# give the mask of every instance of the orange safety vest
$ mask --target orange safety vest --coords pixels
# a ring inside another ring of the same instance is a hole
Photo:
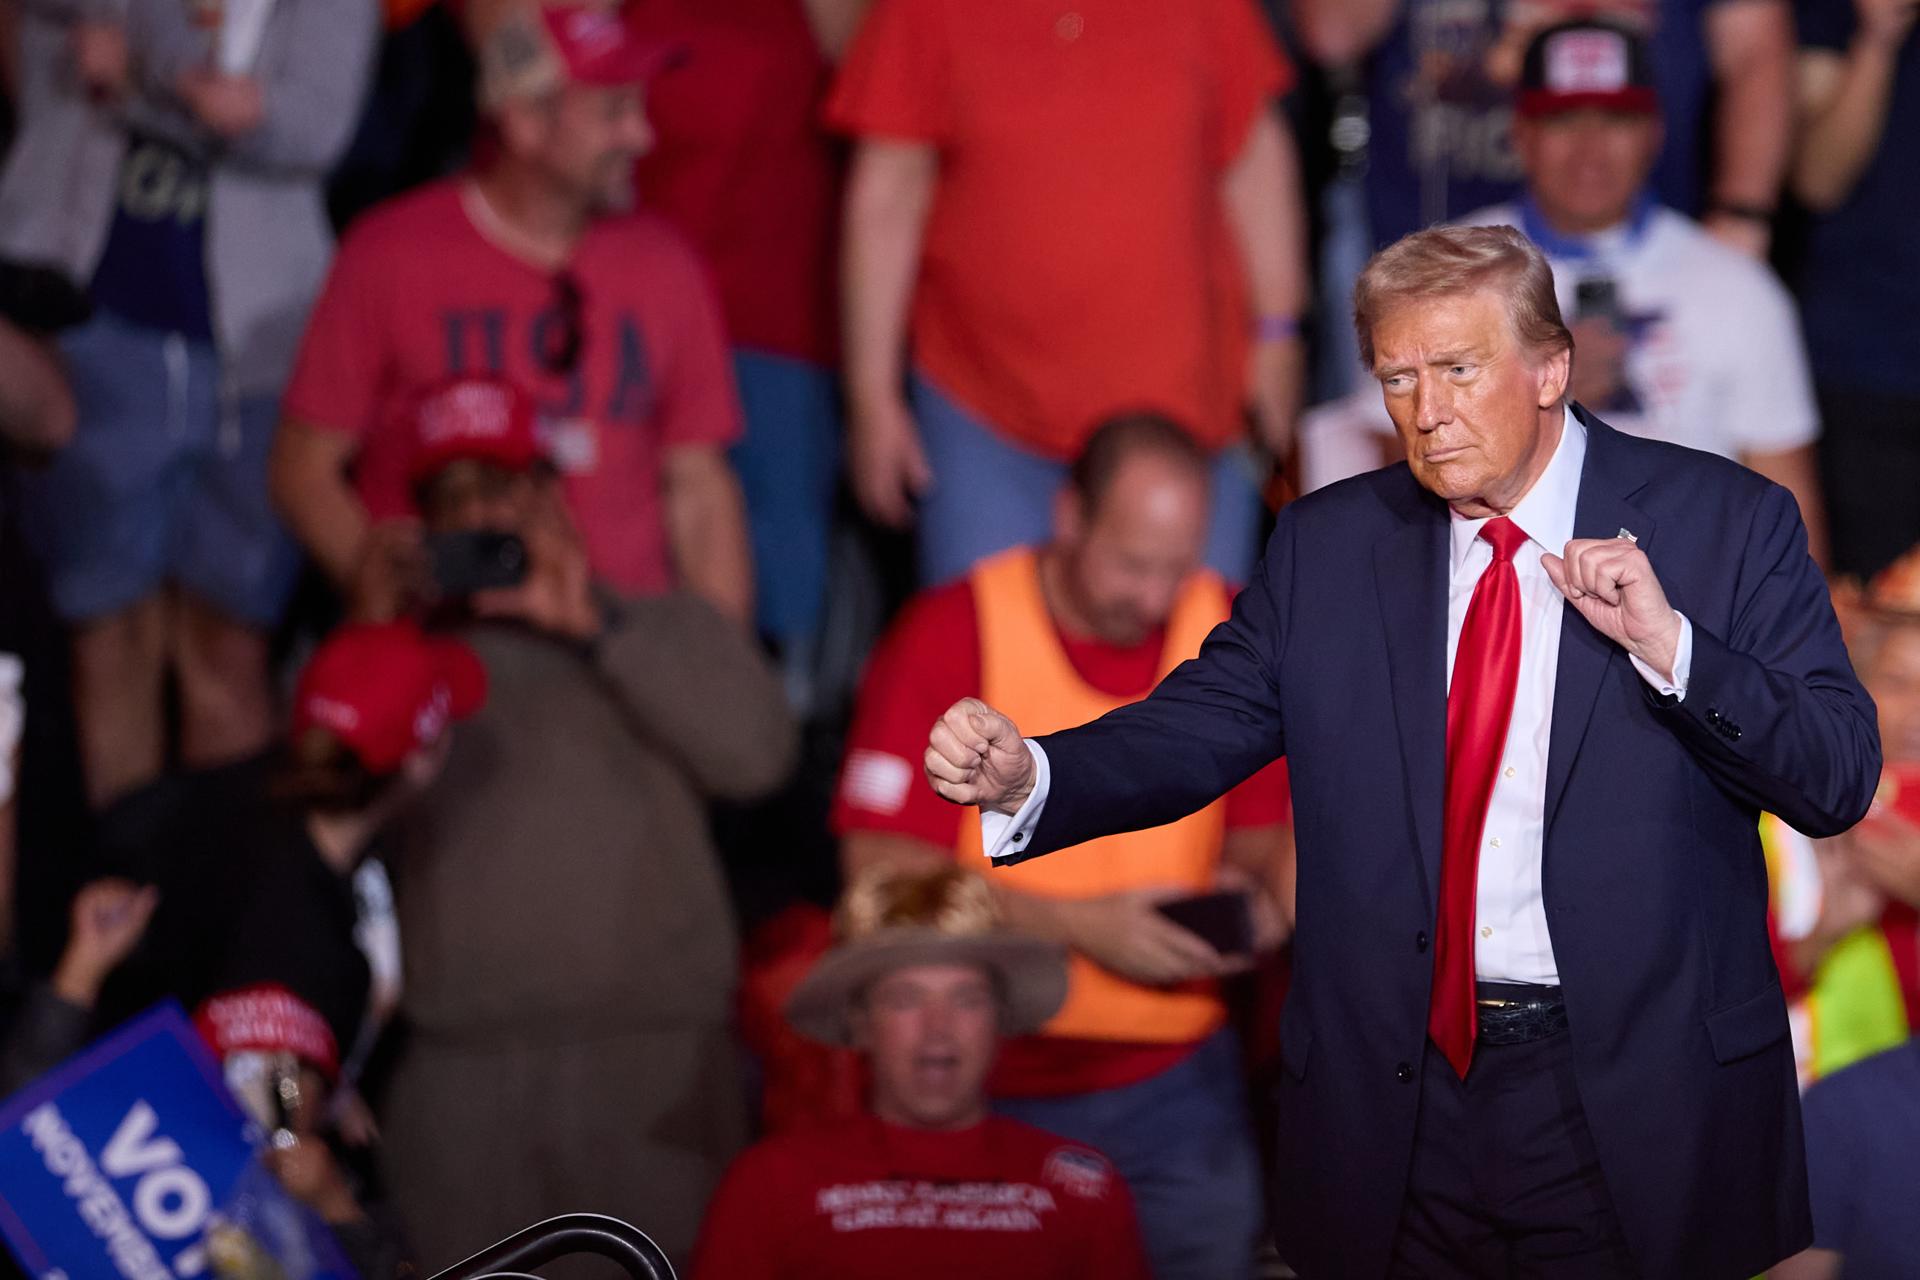
[[[1091,687],[1072,666],[1043,597],[1036,552],[1020,547],[980,563],[971,576],[982,654],[982,697],[1031,735],[1055,732],[1089,721],[1131,701]],[[1110,836],[1007,868],[986,870],[979,821],[962,822],[958,847],[959,865],[989,872],[997,883],[1042,897],[1083,899],[1136,888],[1173,885],[1204,893],[1213,889],[1225,831],[1224,803],[1218,800],[1196,814],[1156,829]],[[1225,1019],[1216,981],[1201,981],[1167,989],[1139,986],[1074,953],[1069,963],[1069,992],[1062,1009],[1041,1029],[1042,1036],[1165,1044],[1197,1042],[1212,1033]],[[1181,590],[1169,620],[1156,682],[1181,662],[1196,655],[1206,635],[1229,615],[1229,595],[1221,578],[1203,570],[1192,575]]]

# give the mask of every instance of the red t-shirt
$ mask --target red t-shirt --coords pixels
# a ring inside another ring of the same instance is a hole
[[[533,395],[596,574],[612,586],[635,594],[663,591],[674,582],[661,504],[662,459],[676,447],[725,447],[741,434],[740,414],[717,301],[697,257],[663,219],[645,214],[597,220],[583,236],[569,268],[582,293],[582,355],[570,376],[546,371],[540,355],[564,320],[553,274],[512,255],[482,236],[462,204],[462,178],[426,186],[369,211],[348,231],[311,319],[283,406],[288,416],[360,439],[356,477],[362,498],[376,519],[411,510],[404,472],[411,433],[400,412],[422,388],[460,372],[485,371],[505,375]]]
[[[684,43],[689,59],[648,84],[647,105],[658,140],[636,169],[643,203],[669,218],[696,244],[714,271],[734,344],[829,366],[837,361],[836,267],[840,150],[820,127],[819,109],[832,73],[815,40],[801,0],[652,0],[633,9],[635,22],[646,34]]]
[[[960,1133],[935,1133],[897,1128],[868,1116],[848,1126],[787,1135],[761,1142],[735,1161],[710,1205],[693,1261],[692,1280],[1075,1280],[1147,1280],[1130,1193],[1104,1156],[1020,1123],[996,1116]]]
[[[1257,113],[1292,77],[1251,0],[1082,0],[1048,7],[1019,0],[876,0],[848,54],[827,105],[829,123],[860,137],[924,142],[939,148],[940,168],[912,310],[914,359],[939,386],[1012,438],[1048,456],[1071,457],[1100,418],[1123,407],[1155,407],[1188,424],[1210,448],[1240,435],[1248,314],[1241,271],[1220,201],[1220,177],[1238,157]]]
[[[939,798],[922,780],[921,765],[928,729],[956,700],[979,693],[982,663],[977,612],[970,578],[918,594],[909,602],[876,647],[862,680],[832,813],[835,833],[872,832],[911,836],[954,851],[966,811]],[[1159,1074],[1193,1051],[1193,1045],[1136,1044],[1043,1037],[1016,1037],[1005,1041],[989,1087],[996,1096],[1053,1096],[1116,1087]],[[1059,635],[1068,659],[1081,678],[1104,693],[1129,699],[1144,697],[1156,683],[1166,638],[1158,631],[1139,645],[1125,648],[1082,637]],[[1285,824],[1291,817],[1284,759],[1258,772],[1226,796],[1226,824],[1230,830]]]

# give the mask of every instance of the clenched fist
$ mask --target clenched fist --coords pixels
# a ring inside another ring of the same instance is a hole
[[[936,793],[948,801],[1011,815],[1017,813],[1033,790],[1037,772],[1033,758],[1014,722],[977,698],[966,698],[952,705],[932,727],[923,770]]]

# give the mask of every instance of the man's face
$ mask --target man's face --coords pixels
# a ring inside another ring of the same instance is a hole
[[[516,134],[531,153],[528,158],[558,191],[589,213],[621,212],[633,206],[633,163],[652,148],[654,135],[645,110],[642,86],[609,87],[571,84],[540,102],[522,104],[524,131]]]
[[[1513,138],[1533,197],[1555,228],[1570,234],[1586,234],[1614,226],[1628,217],[1634,198],[1645,183],[1661,147],[1663,132],[1656,116],[1585,109],[1543,117],[1516,119]]]
[[[539,486],[533,476],[474,460],[458,460],[446,466],[428,481],[421,495],[424,524],[430,533],[477,532],[518,533],[524,528]]]
[[[892,1123],[929,1130],[961,1129],[978,1121],[985,1111],[984,1082],[997,1050],[999,1003],[988,972],[973,965],[923,965],[895,970],[872,983],[854,1019],[855,1044],[870,1056],[875,1114]]]
[[[1920,765],[1920,622],[1903,621],[1890,624],[1863,682],[1877,707],[1884,754],[1888,764]]]
[[[1514,335],[1503,297],[1491,288],[1460,295],[1405,301],[1382,316],[1373,329],[1374,370],[1415,479],[1468,517],[1477,518],[1509,512],[1543,471],[1559,439],[1561,416],[1557,407],[1569,372],[1568,352],[1535,358]]]
[[[1063,494],[1056,510],[1056,544],[1066,569],[1063,586],[1073,593],[1075,610],[1100,640],[1119,647],[1139,644],[1167,621],[1183,582],[1199,563],[1208,531],[1209,497],[1206,479],[1171,458],[1144,451],[1123,461],[1096,508],[1089,510],[1080,495],[1070,490]]]

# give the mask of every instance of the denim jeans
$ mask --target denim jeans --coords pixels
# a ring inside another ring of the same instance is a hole
[[[1068,475],[1067,464],[1034,453],[1009,440],[918,374],[910,385],[911,404],[935,480],[918,511],[918,565],[922,586],[932,586],[960,577],[981,559],[1015,546],[1044,544],[1052,534],[1053,499]],[[1212,506],[1205,562],[1232,584],[1245,585],[1255,564],[1262,501],[1251,454],[1244,446],[1231,446],[1216,453],[1212,474]]]
[[[757,621],[761,631],[787,647],[808,644],[819,627],[827,581],[828,548],[840,466],[841,408],[834,372],[801,360],[740,348],[733,352],[733,365],[746,423],[745,436],[730,455],[742,485],[754,558]]]
[[[299,573],[300,552],[269,503],[266,468],[277,421],[277,396],[230,398],[223,393],[220,360],[211,343],[134,324],[104,311],[59,339],[79,412],[75,436],[44,471],[21,472],[18,485],[23,531],[41,561],[55,609],[66,622],[87,622],[129,607],[170,582],[239,621],[267,629],[277,621]]]
[[[1246,1105],[1236,1037],[1222,1029],[1183,1062],[1153,1078],[1118,1088],[1062,1097],[997,1099],[993,1107],[1001,1114],[1099,1150],[1113,1162],[1132,1192],[1155,1280],[1243,1280],[1251,1275],[1264,1214],[1259,1162]]]

